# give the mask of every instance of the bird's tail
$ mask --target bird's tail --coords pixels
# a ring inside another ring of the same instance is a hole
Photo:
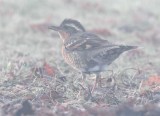
[[[139,48],[137,47],[139,46],[126,46],[128,50],[135,49]]]
[[[125,51],[132,50],[133,49],[137,49],[139,47],[137,46],[121,46],[121,48]]]

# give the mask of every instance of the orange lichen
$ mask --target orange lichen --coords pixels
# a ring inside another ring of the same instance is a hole
[[[153,76],[149,77],[146,81],[144,81],[142,85],[147,86],[157,85],[160,84],[160,76]]]
[[[45,62],[43,67],[45,72],[49,75],[52,76],[54,76],[55,72],[53,68],[54,67],[52,67],[48,64]]]

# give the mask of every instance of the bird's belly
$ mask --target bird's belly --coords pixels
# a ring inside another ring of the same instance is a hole
[[[97,65],[93,67],[88,68],[86,71],[91,72],[99,72],[106,71],[108,67],[109,66],[105,64],[103,65]]]
[[[81,71],[86,67],[86,64],[82,56],[78,54],[78,53],[73,51],[69,52],[63,48],[62,49],[62,55],[66,63],[73,67],[74,68],[78,70],[82,70]]]
[[[100,72],[107,70],[108,65],[104,63],[105,64],[96,64],[92,66],[89,65],[86,57],[88,56],[85,56],[77,52],[73,51],[69,51],[69,52],[64,48],[62,48],[62,55],[66,63],[73,67],[73,68],[85,73],[89,73]]]
[[[87,70],[90,72],[95,72],[99,71],[101,67],[97,65],[93,67],[91,67]]]

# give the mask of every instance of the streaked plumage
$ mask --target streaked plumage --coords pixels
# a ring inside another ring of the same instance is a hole
[[[61,24],[60,26],[52,26],[48,28],[58,31],[62,40],[63,40],[62,53],[63,56],[66,62],[75,69],[83,73],[91,73],[100,74],[98,73],[107,70],[108,65],[110,65],[113,61],[119,57],[119,55],[126,51],[137,48],[135,46],[131,46],[117,45],[111,43],[107,40],[105,40],[96,35],[96,34],[88,32],[85,29],[81,24],[81,23],[75,20],[69,19],[65,19]]]

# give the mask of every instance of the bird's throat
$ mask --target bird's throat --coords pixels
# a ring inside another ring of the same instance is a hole
[[[63,41],[69,38],[70,35],[68,33],[64,32],[58,32],[58,33],[60,37]]]

